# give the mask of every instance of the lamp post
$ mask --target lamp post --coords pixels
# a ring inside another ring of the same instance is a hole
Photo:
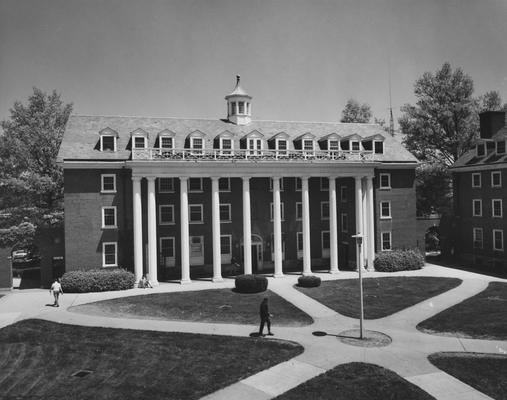
[[[357,249],[357,253],[356,262],[358,267],[359,277],[360,302],[360,339],[363,340],[363,326],[364,314],[363,295],[362,272],[362,268],[363,268],[362,264],[361,249],[363,239],[363,235],[360,233],[352,236],[356,241]]]

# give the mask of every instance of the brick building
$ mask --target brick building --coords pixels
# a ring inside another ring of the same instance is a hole
[[[475,265],[480,266],[499,268],[507,268],[507,261],[505,253],[506,243],[504,232],[507,232],[506,206],[507,190],[507,153],[506,149],[507,131],[507,114],[503,111],[491,111],[480,114],[480,138],[477,142],[475,147],[457,160],[452,168],[454,195],[454,216],[451,242],[454,247],[454,253],[458,258],[468,261],[472,260]]]
[[[355,266],[357,258],[371,270],[375,252],[395,248],[416,247],[416,221],[414,175],[417,160],[396,140],[377,125],[371,124],[265,121],[252,120],[252,98],[240,87],[239,76],[234,91],[226,97],[227,119],[196,119],[95,116],[70,116],[58,157],[64,169],[65,195],[65,251],[66,269],[121,266],[133,270],[137,278],[148,272],[151,280],[175,278],[188,283],[193,276],[209,275],[219,282],[233,259],[240,260],[245,273],[271,271],[278,277],[291,268],[310,275],[312,267],[328,268],[332,272]],[[358,255],[352,234],[364,234],[364,245]]]

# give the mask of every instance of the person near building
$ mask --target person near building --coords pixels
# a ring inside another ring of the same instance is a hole
[[[59,296],[64,293],[59,278],[56,278],[52,285],[51,286],[50,290],[50,294],[52,293],[54,297],[54,302],[53,306],[58,307],[59,307]]]
[[[271,322],[270,318],[273,316],[269,312],[268,298],[266,296],[261,303],[260,308],[260,319],[261,319],[259,331],[259,336],[264,336],[263,333],[265,323],[267,326],[268,331],[268,335],[274,335],[271,331]]]

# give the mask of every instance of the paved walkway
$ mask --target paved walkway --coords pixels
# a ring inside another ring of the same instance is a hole
[[[423,270],[391,274],[387,276],[425,276],[458,277],[464,281],[461,285],[449,291],[382,319],[365,321],[365,329],[382,332],[393,339],[389,346],[378,348],[367,348],[348,345],[338,340],[336,335],[344,330],[358,329],[358,320],[343,316],[294,289],[298,276],[290,275],[280,279],[270,279],[269,288],[313,317],[314,324],[303,327],[272,327],[276,338],[290,340],[300,343],[305,349],[301,355],[263,371],[205,397],[211,400],[238,398],[247,399],[271,399],[340,364],[356,361],[376,364],[392,370],[438,399],[452,399],[469,400],[490,398],[433,366],[426,358],[429,354],[441,351],[459,351],[507,354],[507,341],[476,340],[430,335],[419,332],[416,328],[417,323],[485,289],[490,281],[507,281],[491,277],[427,264]],[[153,290],[135,289],[123,292],[90,293],[86,294],[64,294],[61,298],[61,307],[57,309],[50,306],[52,298],[47,290],[34,289],[23,291],[15,291],[0,299],[0,328],[23,319],[38,318],[64,323],[118,328],[141,329],[240,336],[247,336],[259,328],[253,325],[222,324],[115,318],[88,315],[72,312],[72,306],[111,298],[158,293],[233,287],[233,279],[220,283],[213,283],[206,281],[195,281],[190,285],[162,284]],[[356,278],[358,273],[343,272],[336,275],[318,274],[324,280]],[[384,277],[384,273],[368,272],[365,277]],[[311,334],[315,331],[327,331],[328,336],[318,337]]]

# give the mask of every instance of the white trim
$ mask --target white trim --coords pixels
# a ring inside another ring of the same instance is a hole
[[[117,207],[115,206],[102,206],[102,229],[116,229],[118,228],[117,223]],[[105,210],[107,209],[113,209],[114,211],[114,224],[112,225],[106,225],[105,222]]]
[[[503,203],[502,199],[492,199],[492,217],[495,218],[503,218]],[[499,215],[496,215],[495,212],[495,202],[499,202],[500,204],[500,211]]]
[[[218,183],[219,187],[219,192],[223,193],[224,192],[231,192],[231,182],[229,177],[222,177],[220,178]],[[220,188],[220,182],[224,182],[224,179],[227,183],[227,188]]]
[[[492,230],[493,240],[493,250],[496,251],[504,251],[504,241],[503,230],[501,229],[494,229]],[[495,233],[500,233],[501,237],[501,248],[497,248],[496,245]]]
[[[392,219],[391,204],[391,202],[386,200],[382,201],[381,200],[379,204],[380,212],[379,210],[380,219],[384,220],[387,219]],[[387,204],[386,203],[388,204],[388,215],[383,215],[383,204]]]
[[[101,135],[100,138],[100,150],[101,152],[106,151],[111,151],[116,152],[117,150],[117,138],[115,135],[111,135],[107,134],[109,135]],[[113,139],[113,150],[108,149],[106,150],[104,149],[103,142],[103,138],[105,138],[106,137],[112,137]]]
[[[339,152],[341,148],[340,145],[340,140],[336,138],[337,139],[328,139],[327,142],[327,148],[328,152]],[[336,147],[335,149],[331,149],[331,143],[336,143]]]
[[[118,265],[118,253],[117,242],[103,242],[102,245],[102,267],[117,267]],[[106,264],[106,256],[105,247],[110,245],[114,245],[114,254],[115,260],[114,264]]]
[[[146,136],[138,135],[133,135],[132,138],[132,149],[146,149],[147,147],[147,140]],[[140,139],[142,138],[143,140],[143,146],[141,147],[137,147],[136,143],[136,139]]]
[[[219,145],[220,155],[222,156],[226,156],[233,155],[234,153],[234,141],[232,137],[219,137]],[[224,140],[228,140],[230,143],[230,148],[226,149],[223,146],[223,144]]]
[[[202,224],[204,220],[203,213],[203,204],[189,204],[189,224]],[[199,207],[200,209],[200,217],[201,217],[200,221],[192,221],[192,208],[194,207]]]
[[[475,217],[482,217],[482,199],[472,199],[472,216]],[[477,201],[479,205],[480,203],[479,209],[480,207],[480,213],[478,214],[475,213],[475,204]]]
[[[205,141],[203,136],[194,136],[190,137],[190,144],[191,154],[196,155],[200,155],[204,152],[202,150],[206,149],[205,148]],[[195,142],[196,140],[200,140],[201,142],[201,147],[196,148],[195,146]]]
[[[340,185],[340,202],[342,203],[344,203],[348,202],[348,195],[347,191],[348,187],[347,185]]]
[[[281,221],[285,221],[284,204],[284,202],[280,202],[281,214]],[[273,222],[274,220],[274,213],[273,202],[271,202],[270,205],[270,221]]]
[[[191,193],[202,193],[203,191],[203,178],[201,177],[191,177],[189,178],[188,187],[188,192]],[[193,189],[191,186],[191,182],[196,182],[196,180],[199,180],[199,189]]]
[[[285,138],[276,138],[275,141],[275,148],[277,157],[284,157],[288,155],[289,145],[289,141]],[[286,149],[281,149],[279,148],[280,142],[284,142],[286,147],[284,148]]]
[[[159,239],[159,265],[165,267],[175,267],[176,247],[176,241],[174,236],[161,236]],[[163,250],[162,242],[165,240],[170,240],[172,243],[172,252],[173,256],[168,256],[164,257],[167,259],[163,260],[162,259],[162,248]]]
[[[282,176],[279,181],[280,183],[280,192],[283,192],[284,190],[284,182],[283,184],[284,179]],[[269,191],[272,192],[273,190],[273,178],[269,178]]]
[[[491,187],[494,188],[501,188],[502,186],[502,172],[500,171],[492,171],[491,174]],[[499,184],[497,185],[494,184],[494,176],[497,175],[499,176]]]
[[[161,225],[174,225],[175,223],[174,205],[172,204],[159,204],[158,209],[158,224]],[[171,221],[162,221],[162,208],[164,208],[167,207],[171,209],[172,219]]]
[[[224,235],[220,235],[220,249],[221,263],[224,264],[229,264],[231,263],[232,255],[232,235],[230,234],[226,234]],[[222,239],[224,238],[228,238],[229,244],[229,253],[222,253]]]
[[[379,189],[384,190],[390,190],[391,188],[391,174],[389,173],[380,173],[379,176]],[[387,186],[383,186],[382,183],[382,178],[387,176],[388,184]]]
[[[391,251],[392,249],[392,232],[390,231],[382,231],[380,236],[381,242],[381,251]],[[388,234],[389,236],[389,247],[388,249],[384,248],[384,234]]]
[[[320,204],[320,219],[323,220],[329,220],[330,216],[330,214],[329,201],[321,201]],[[328,210],[328,214],[326,217],[324,214],[324,208],[327,203]]]
[[[158,193],[174,193],[175,191],[174,177],[160,177],[158,179],[157,177],[158,184],[157,182]],[[173,188],[166,190],[162,190],[161,183],[163,179],[172,182],[172,184],[170,186]]]
[[[297,177],[295,179],[295,191],[297,192],[301,192],[302,190],[302,182],[301,178]],[[299,182],[299,186],[298,188],[298,184]]]
[[[117,192],[116,185],[116,174],[101,174],[101,193],[115,193]],[[112,189],[104,189],[104,178],[109,178],[112,177],[113,179],[113,184],[114,188]]]
[[[479,171],[479,173],[473,173],[471,174],[472,180],[472,188],[481,188],[482,184],[482,175]],[[479,185],[475,185],[475,177],[479,177],[478,184]]]
[[[349,227],[348,218],[348,213],[341,213],[340,216],[340,229],[342,233],[348,233],[348,225]],[[344,217],[346,222],[344,225],[343,220],[344,222]],[[345,228],[344,227],[345,224]]]
[[[483,228],[475,227],[473,227],[472,232],[473,248],[478,249],[483,249],[484,243],[484,239]],[[477,233],[480,232],[480,240],[479,242],[478,237]],[[480,243],[480,246],[476,246],[476,243]]]
[[[231,204],[229,203],[220,203],[219,206],[219,211],[220,223],[231,223],[232,221],[232,215]],[[222,207],[227,207],[228,211],[228,214],[229,218],[225,220],[221,218],[221,215],[222,213],[220,209]]]

